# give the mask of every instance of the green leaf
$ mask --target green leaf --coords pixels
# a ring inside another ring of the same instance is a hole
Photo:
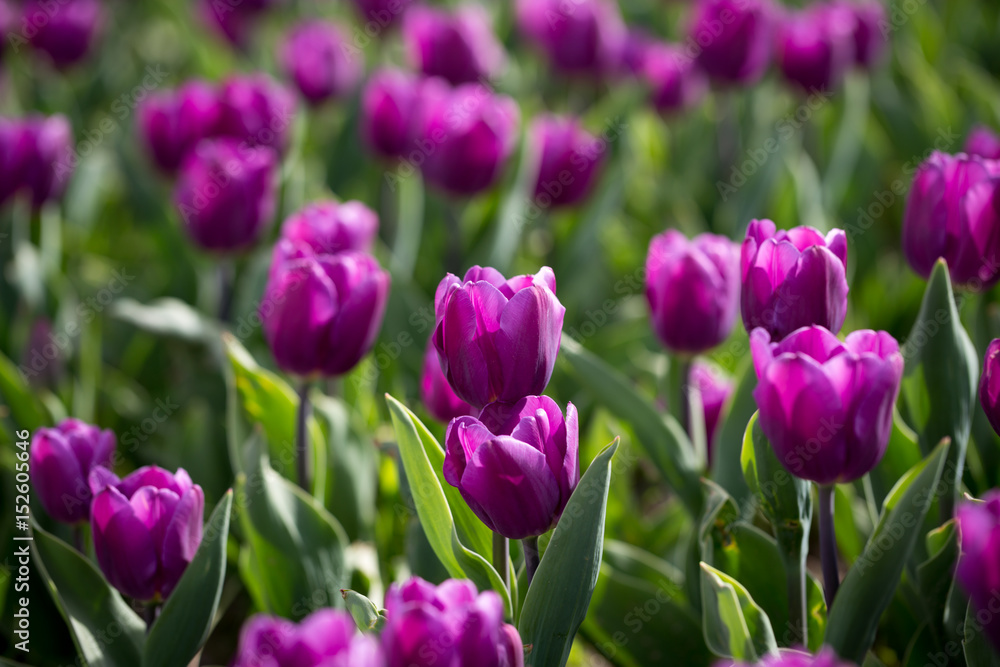
[[[465,546],[459,536],[454,515],[436,469],[432,465],[429,452],[440,451],[440,446],[436,443],[425,445],[422,433],[430,434],[416,416],[388,393],[386,398],[398,442],[400,456],[411,490],[416,509],[427,538],[437,556],[452,577],[471,579],[480,590],[492,589],[498,592],[504,601],[506,611],[509,617],[512,611],[510,595],[495,569],[483,556]]]
[[[950,445],[945,440],[930,455],[901,478],[887,498],[878,524],[870,537],[860,558],[854,563],[839,589],[830,613],[826,633],[826,643],[833,647],[841,657],[860,663],[873,643],[881,616],[891,601],[907,561],[920,534],[924,518],[935,496]]]
[[[523,642],[532,646],[525,659],[526,667],[561,667],[566,664],[577,632],[586,615],[597,581],[602,558],[606,509],[613,457],[618,447],[618,438],[597,456],[584,474],[570,498],[546,548],[525,598],[518,625],[518,629]]]
[[[268,612],[295,620],[301,619],[316,608],[342,605],[341,590],[347,586],[349,579],[344,553],[347,543],[343,529],[332,515],[312,497],[274,471],[265,457],[260,456],[258,468],[238,477],[239,514],[250,552],[246,565],[241,568],[241,573],[252,576],[256,582],[248,589],[259,594],[254,603]]]
[[[918,566],[917,571],[920,592],[930,617],[926,620],[941,633],[945,630],[945,613],[951,589],[954,582],[954,570],[959,551],[956,521],[953,519],[928,533],[926,537],[928,559]]]
[[[971,603],[968,607],[964,625],[964,637],[963,642],[964,654],[968,667],[1000,667],[1000,654],[990,643],[983,630],[982,625],[978,622],[975,610]]]
[[[704,636],[709,648],[719,656],[747,662],[755,662],[766,654],[777,654],[777,645],[768,615],[754,601],[744,587],[737,580],[705,563],[700,563]]]
[[[112,588],[92,563],[71,547],[33,523],[32,553],[46,584],[70,629],[73,641],[80,655],[88,667],[135,667],[141,664],[142,649],[145,638],[145,624],[132,610],[117,591]],[[113,637],[110,633],[111,629],[117,630]]]
[[[226,571],[226,551],[233,494],[230,489],[217,505],[203,531],[203,538],[195,555],[176,587],[164,604],[159,616],[151,628],[143,650],[143,667],[172,667],[176,665],[187,665],[203,646],[211,631],[221,595]]]
[[[218,327],[214,322],[185,302],[172,297],[164,297],[145,304],[130,298],[123,298],[115,301],[110,310],[111,315],[140,329],[159,336],[169,336],[195,342],[210,342],[215,340],[218,333]]]
[[[40,427],[51,423],[51,418],[43,403],[39,400],[34,390],[28,385],[27,380],[21,369],[0,352],[0,397],[9,409],[15,425],[19,429],[26,429],[33,432]],[[30,365],[23,370],[26,375],[31,373]]]
[[[702,503],[700,480],[702,472],[692,445],[680,424],[670,415],[662,414],[644,397],[638,393],[628,378],[588,351],[569,336],[563,335],[559,355],[568,362],[577,376],[593,395],[614,414],[631,424],[635,431],[640,444],[651,458],[665,480],[678,495],[695,518],[701,515]]]
[[[918,441],[918,437],[903,420],[898,410],[894,410],[893,426],[886,452],[881,461],[870,474],[874,494],[877,507],[881,506],[885,498],[899,479],[923,458]]]
[[[960,488],[973,413],[976,408],[976,385],[979,377],[980,361],[972,342],[961,323],[946,263],[942,258],[936,264],[929,281],[917,320],[902,350],[906,365],[902,388],[909,422],[918,434],[921,447],[925,453],[945,437],[952,441],[943,479],[947,490],[939,494],[943,516],[950,518]]]
[[[370,632],[374,630],[380,630],[386,619],[384,610],[380,610],[370,599],[352,590],[343,590],[341,593],[347,608],[358,628],[363,632]]]

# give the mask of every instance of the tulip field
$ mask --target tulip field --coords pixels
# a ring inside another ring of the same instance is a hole
[[[1000,3],[976,0],[0,0],[0,666],[65,667],[1000,667]]]

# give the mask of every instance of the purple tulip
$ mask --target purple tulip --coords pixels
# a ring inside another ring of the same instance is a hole
[[[989,128],[983,125],[977,125],[970,132],[966,140],[964,148],[964,152],[971,156],[977,156],[988,159],[995,160],[1000,159],[1000,137]]]
[[[444,85],[439,79],[423,79],[415,75],[394,69],[383,69],[376,72],[367,83],[362,93],[361,110],[361,133],[367,145],[378,155],[389,158],[401,157],[414,147],[414,130],[413,111],[418,105],[425,88],[439,88]]]
[[[844,662],[839,659],[834,651],[828,647],[824,647],[814,656],[805,651],[794,649],[779,649],[779,655],[767,654],[759,662],[755,663],[757,667],[854,667],[853,663]],[[729,667],[753,667],[747,664],[734,662],[729,664]],[[726,665],[726,663],[717,663],[717,665]]]
[[[347,251],[336,254],[317,254],[307,245],[283,239],[275,247],[269,277],[260,311],[265,336],[279,367],[288,372],[304,376],[319,374],[326,376],[340,375],[352,369],[372,347],[381,327],[389,291],[390,277],[379,265],[376,259],[363,252]]]
[[[788,13],[778,21],[776,57],[777,63],[785,79],[807,93],[831,91],[839,87],[845,74],[854,61],[854,30],[856,23],[855,15],[842,5],[818,3],[801,10]]]
[[[462,281],[450,273],[438,285],[435,297],[436,327],[433,334],[434,345],[441,357],[442,368],[456,394],[475,408],[481,409],[495,400],[513,404],[526,396],[541,394],[549,382],[558,353],[565,310],[556,296],[555,276],[549,267],[544,267],[535,275],[520,275],[507,280],[494,268],[475,266],[468,270]]]
[[[852,33],[854,45],[854,64],[859,67],[868,68],[876,64],[885,49],[888,37],[883,33],[882,26],[887,20],[885,5],[881,0],[840,0],[837,4],[852,15],[854,22]]]
[[[578,419],[575,407],[568,402],[565,420],[557,404],[547,396],[528,396],[512,405],[497,402],[487,406],[478,419],[469,416],[456,418],[447,426],[444,475],[447,482],[457,488],[476,516],[492,530],[511,539],[522,539],[543,534],[556,524],[579,480],[578,455]]]
[[[903,359],[896,341],[888,333],[865,330],[851,332],[843,343],[827,329],[815,325],[799,329],[776,344],[764,328],[754,329],[750,337],[750,346],[759,383],[753,394],[759,408],[760,425],[782,463],[793,474],[821,485],[852,482],[873,469],[885,452],[891,430],[893,409],[899,391],[903,368]]]
[[[282,154],[287,149],[291,126],[295,116],[296,108],[294,96],[283,86],[264,74],[232,77],[224,83],[220,94],[221,112],[217,134],[237,138],[252,147],[267,146]]]
[[[704,415],[708,462],[711,463],[713,449],[712,444],[725,407],[735,387],[734,379],[714,364],[700,359],[691,364],[689,383],[699,391]]]
[[[616,2],[612,0],[575,0],[568,2],[561,0],[516,0],[516,17],[520,31],[544,53],[555,68],[566,73],[600,77],[614,72],[621,61],[627,33]]]
[[[529,130],[529,145],[541,153],[533,197],[538,206],[547,209],[574,205],[583,200],[590,192],[602,166],[606,150],[598,139],[583,129],[576,118],[550,115],[541,115],[534,120]]]
[[[271,149],[264,147],[251,148],[240,144],[235,139],[224,138],[203,141],[184,158],[174,191],[174,200],[187,233],[197,245],[206,250],[220,252],[238,252],[254,244],[264,230],[272,224],[275,210],[276,192],[276,156]]]
[[[714,79],[730,84],[751,84],[761,78],[771,59],[773,25],[773,8],[768,0],[698,0],[695,6],[687,43],[690,51],[695,54],[699,65]]]
[[[223,38],[233,46],[239,48],[244,48],[248,45],[251,31],[257,19],[258,12],[254,10],[245,2],[238,3],[220,2],[216,0],[198,0],[198,13],[203,23],[219,36]]]
[[[112,453],[115,447],[115,437],[111,430],[103,430],[75,419],[64,419],[56,428],[40,428],[34,434],[30,448],[30,467],[32,484],[46,512],[54,519],[63,523],[74,524],[88,519],[92,495],[88,483],[89,472],[96,467],[110,467]]]
[[[831,230],[825,237],[816,229],[804,226],[778,231],[772,221],[764,219],[750,221],[741,251],[742,295],[742,318],[747,331],[763,326],[776,341],[804,326],[818,324],[836,333],[840,331],[846,316],[848,288],[846,277],[847,242],[845,232],[838,229]]]
[[[22,23],[27,27],[24,32],[34,48],[46,53],[57,67],[62,68],[75,64],[85,56],[90,48],[102,20],[103,8],[100,0],[66,0],[56,3],[47,2],[43,0],[28,0],[24,7]]]
[[[680,45],[663,43],[653,43],[646,50],[641,75],[644,82],[650,87],[651,101],[658,111],[665,114],[690,109],[701,101],[708,89],[708,80],[694,60],[687,56]]]
[[[995,489],[986,493],[982,502],[967,502],[960,505],[957,514],[960,537],[960,554],[956,570],[956,579],[970,599],[975,612],[975,620],[996,649],[1000,651],[1000,615],[996,610],[1000,597],[1000,490]]]
[[[373,637],[357,632],[355,623],[347,612],[331,609],[318,609],[297,624],[279,617],[259,613],[248,620],[241,631],[236,655],[232,662],[232,667],[381,667],[384,663],[379,645]]]
[[[417,576],[404,583],[391,585],[386,597],[387,622],[382,634],[382,644],[389,667],[524,667],[523,647],[516,629],[503,623],[503,603],[495,591],[478,592],[471,581],[450,579],[436,587]]]
[[[22,186],[22,177],[30,151],[30,143],[29,138],[23,127],[22,120],[0,117],[0,204],[4,203],[18,193]]]
[[[628,27],[619,55],[620,59],[618,70],[623,73],[635,76],[641,75],[645,66],[645,62],[649,48],[653,46],[656,42],[655,38],[642,28]]]
[[[443,372],[439,355],[433,345],[429,340],[425,353],[421,379],[421,398],[427,410],[436,420],[446,423],[457,417],[465,416],[478,415],[479,411],[474,409],[455,394]]]
[[[1000,181],[1000,162],[960,154],[953,156],[935,151],[918,169],[908,196],[903,221],[903,250],[913,270],[925,278],[929,276],[937,259],[943,257],[946,261],[953,281],[958,284],[985,290],[1000,280],[1000,230],[998,188]]]
[[[309,246],[315,254],[334,254],[346,251],[355,251],[370,252],[374,239],[378,232],[379,222],[378,215],[371,209],[359,201],[338,202],[334,201],[321,201],[308,204],[285,221],[281,231],[282,238]]]
[[[180,166],[183,159],[200,141],[211,136],[215,131],[221,115],[221,110],[218,93],[211,84],[197,79],[185,83],[176,90],[154,93],[141,104],[138,111],[138,123],[141,135],[157,165],[166,173],[175,173]]]
[[[105,469],[99,468],[91,472],[89,482],[94,496],[91,508],[91,520],[94,548],[100,568],[109,582],[121,592],[137,600],[162,600],[169,596],[193,558],[201,542],[204,506],[204,495],[200,486],[193,484],[187,472],[180,467],[174,475],[156,466],[148,466],[139,469],[121,480]]]
[[[380,35],[394,26],[399,18],[416,0],[354,0],[355,5],[364,23],[365,34],[375,36]]]
[[[491,187],[500,176],[515,146],[520,117],[517,105],[511,98],[496,94],[480,84],[466,84],[447,92],[436,86],[424,87],[419,121],[417,127],[415,148],[423,153],[423,174],[428,183],[454,195],[473,195]]]
[[[1000,435],[1000,339],[994,339],[989,345],[985,356],[984,365],[979,384],[979,395],[980,403],[990,423],[996,432]]]
[[[316,105],[333,98],[343,97],[353,90],[362,77],[364,64],[361,54],[350,46],[343,32],[338,26],[326,21],[313,20],[301,23],[292,29],[282,46],[279,57],[286,76],[293,81],[304,98],[310,103]]]
[[[48,117],[33,115],[23,119],[19,122],[21,134],[18,150],[21,158],[14,158],[19,172],[14,180],[29,195],[33,208],[38,209],[47,201],[58,200],[64,192],[73,171],[75,158],[72,151],[73,134],[68,121],[61,113]]]
[[[407,11],[403,19],[402,32],[410,62],[425,75],[442,77],[454,85],[483,81],[499,73],[505,62],[505,53],[492,30],[492,22],[484,7],[477,5],[463,5],[451,11],[418,5]]]
[[[729,335],[737,314],[739,297],[738,255],[736,245],[725,237],[706,233],[689,240],[677,230],[669,230],[651,239],[646,262],[646,294],[651,312],[652,326],[664,345],[674,353],[697,354],[718,345]]]

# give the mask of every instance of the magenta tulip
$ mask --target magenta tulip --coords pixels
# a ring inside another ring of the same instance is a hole
[[[217,130],[218,135],[234,137],[250,147],[265,146],[272,148],[280,154],[287,149],[296,110],[295,98],[289,90],[263,73],[232,77],[224,83],[220,95],[221,113]]]
[[[185,83],[176,90],[154,93],[141,104],[138,111],[138,125],[142,138],[158,166],[167,173],[176,172],[184,158],[200,141],[213,135],[220,119],[221,109],[218,93],[211,84],[197,79]]]
[[[370,252],[379,227],[378,215],[366,205],[357,201],[340,202],[332,201],[321,201],[308,204],[285,221],[281,231],[282,238],[309,246],[315,254],[334,254],[346,251]]]
[[[281,47],[279,58],[285,75],[293,81],[301,94],[311,104],[316,105],[331,99],[343,97],[350,93],[360,81],[364,67],[363,55],[350,44],[343,31],[336,25],[326,21],[314,20],[301,23],[292,29]]]
[[[646,48],[642,68],[640,72],[642,79],[650,88],[651,101],[657,110],[664,114],[674,113],[692,108],[701,101],[708,89],[708,80],[696,62],[685,54],[681,46],[673,44],[654,42]]]
[[[733,379],[716,365],[706,361],[699,359],[692,363],[688,381],[699,392],[704,416],[708,463],[712,462],[713,441],[722,417],[723,412],[735,386]]]
[[[754,83],[762,77],[771,59],[774,25],[774,10],[768,0],[698,0],[695,5],[686,46],[687,51],[695,56],[702,69],[713,78],[723,83],[744,85]]]
[[[967,502],[960,505],[957,512],[960,540],[960,553],[956,571],[956,579],[971,601],[970,619],[979,626],[996,649],[1000,652],[1000,615],[997,611],[1000,606],[1000,490],[992,490],[985,495],[982,502]],[[979,629],[974,626],[971,631]]]
[[[971,156],[978,156],[984,158],[993,160],[1000,159],[1000,137],[989,128],[983,125],[977,125],[970,132],[966,140],[964,148],[964,152]]]
[[[778,66],[786,80],[806,93],[831,91],[839,87],[846,72],[854,62],[855,39],[854,32],[856,21],[854,14],[841,5],[818,3],[801,10],[787,13],[778,21],[776,58]]]
[[[598,139],[582,128],[579,121],[572,117],[541,115],[534,120],[529,130],[529,146],[540,153],[537,176],[533,196],[535,201],[540,207],[548,209],[574,205],[585,199],[590,192],[604,162],[606,148]]]
[[[554,67],[562,72],[599,77],[615,72],[621,60],[627,33],[616,2],[612,0],[575,0],[568,2],[561,0],[517,0],[515,5],[517,21],[520,31],[543,52]]]
[[[90,514],[91,493],[88,483],[88,476],[95,467],[109,468],[115,444],[115,435],[109,430],[102,430],[79,420],[70,418],[63,420],[56,428],[40,428],[34,434],[30,448],[30,468],[32,485],[47,513],[55,520],[71,524],[87,520]]]
[[[38,0],[27,0],[22,13],[22,24],[30,27],[29,40],[34,48],[47,54],[57,67],[62,68],[75,64],[84,58],[90,49],[101,24],[103,13],[103,7],[100,0],[65,0],[55,3]]]
[[[478,415],[479,411],[473,408],[455,394],[443,372],[439,355],[433,345],[429,340],[425,353],[421,377],[421,398],[427,410],[435,420],[446,423],[457,417]]]
[[[320,609],[313,612],[297,624],[283,618],[261,614],[251,617],[243,626],[232,667],[381,667],[385,664],[378,642],[372,637],[358,632],[354,620],[347,612],[331,609]]]
[[[425,75],[442,77],[453,85],[485,81],[498,74],[505,63],[505,52],[493,32],[491,19],[485,8],[479,5],[463,5],[451,11],[418,5],[407,11],[403,19],[402,32],[409,59],[413,66]]]

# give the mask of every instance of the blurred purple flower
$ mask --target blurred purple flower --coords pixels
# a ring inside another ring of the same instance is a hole
[[[100,568],[110,583],[121,592],[137,600],[161,600],[168,597],[195,555],[202,538],[204,495],[200,486],[193,484],[187,472],[180,467],[174,475],[154,465],[139,469],[121,480],[105,469],[97,468],[90,473],[89,483],[94,496],[91,508],[91,520],[94,548]]]
[[[834,3],[853,14],[854,24],[852,32],[854,45],[854,64],[859,67],[869,68],[876,64],[884,51],[887,44],[887,33],[883,33],[883,25],[887,20],[885,4],[880,0],[840,0]]]
[[[60,199],[73,172],[75,159],[72,150],[72,130],[65,116],[58,114],[52,116],[32,115],[19,119],[0,119],[0,204],[22,191],[29,197],[33,208],[37,210],[47,201]]]
[[[353,90],[363,75],[364,63],[362,54],[350,46],[343,31],[335,24],[319,20],[301,22],[291,30],[282,45],[279,56],[283,72],[293,81],[304,98],[311,104],[319,104],[333,98],[343,97]]]
[[[604,162],[605,150],[598,139],[583,129],[576,118],[551,115],[540,115],[533,120],[529,132],[529,146],[540,153],[537,177],[533,196],[536,203],[543,208],[555,208],[577,204],[589,194]]]
[[[296,111],[295,99],[289,90],[266,75],[258,73],[231,77],[224,83],[220,94],[221,110],[217,134],[237,138],[251,147],[267,146],[282,154],[287,149],[290,132]]]
[[[990,423],[995,431],[1000,435],[1000,339],[994,339],[988,346],[985,356],[983,369],[979,384],[979,395],[980,403]]]
[[[416,0],[354,0],[355,5],[364,23],[363,29],[366,35],[377,36],[396,25],[399,18],[406,10],[410,6],[414,4]]]
[[[308,204],[288,218],[282,226],[281,234],[283,238],[309,246],[315,254],[334,254],[345,251],[355,250],[369,253],[379,228],[378,215],[366,205],[358,201],[339,202],[328,200]]]
[[[62,0],[58,3],[44,0],[27,0],[22,12],[22,24],[29,27],[23,32],[34,48],[46,53],[57,67],[64,68],[79,62],[87,54],[98,31],[103,17],[103,7],[100,0]]]
[[[428,87],[443,87],[444,83],[437,79],[425,79],[410,73],[388,68],[376,71],[365,86],[362,94],[360,123],[362,136],[369,148],[382,157],[397,158],[411,151],[414,145],[415,132],[413,115],[422,96],[422,91]]]
[[[216,130],[221,114],[219,95],[213,85],[199,80],[191,80],[183,84],[176,90],[153,93],[138,108],[138,126],[143,139],[157,165],[166,173],[175,173],[186,155],[202,140],[213,135]]]
[[[971,601],[975,620],[996,649],[1000,652],[1000,615],[995,610],[995,602],[1000,596],[1000,490],[995,489],[986,493],[982,502],[965,502],[960,505],[957,512],[960,540],[960,553],[956,571],[956,579]]]
[[[674,353],[697,354],[718,345],[729,335],[737,315],[739,299],[739,266],[737,246],[725,237],[706,233],[689,240],[677,230],[669,230],[651,239],[646,261],[646,294],[650,309],[653,329],[666,347]]]
[[[713,442],[724,409],[735,387],[733,379],[716,365],[702,359],[698,359],[691,365],[689,379],[689,383],[700,392],[706,429],[707,455],[709,464],[712,460]]]
[[[646,47],[644,62],[641,72],[642,79],[651,89],[651,101],[658,111],[665,114],[689,109],[697,105],[703,98],[708,89],[708,80],[695,61],[685,55],[681,45],[655,42]]]
[[[779,649],[779,655],[765,655],[760,661],[756,663],[755,667],[854,667],[853,663],[841,661],[833,650],[828,647],[824,647],[815,656],[803,650],[793,649]],[[734,662],[730,663],[718,662],[715,667],[754,667],[747,664]]]
[[[425,353],[421,377],[421,398],[427,410],[433,418],[441,422],[446,423],[457,417],[478,415],[479,411],[473,408],[455,394],[442,370],[440,358],[433,345],[433,341],[429,340]]]
[[[517,23],[520,31],[546,55],[553,67],[563,72],[598,77],[613,73],[619,67],[625,47],[627,32],[616,1],[612,0],[517,0],[515,6]]]
[[[695,4],[685,52],[696,58],[701,68],[714,79],[725,83],[750,85],[762,77],[771,59],[774,9],[768,0],[698,0]]]
[[[87,478],[94,467],[110,468],[116,438],[111,430],[104,430],[76,419],[70,418],[62,421],[54,428],[40,428],[33,435],[30,447],[30,465],[32,485],[45,511],[54,519],[63,523],[74,524],[89,519],[92,495]]]
[[[984,158],[993,160],[1000,159],[1000,137],[988,127],[983,125],[977,125],[970,132],[966,140],[964,148],[964,152],[971,156],[978,156]]]
[[[413,66],[427,76],[439,76],[456,85],[487,80],[499,73],[505,62],[505,52],[493,32],[491,19],[485,8],[479,5],[463,5],[451,11],[418,5],[407,11],[403,19],[402,32],[409,59]]]
[[[816,3],[798,11],[787,11],[778,21],[776,56],[777,64],[785,79],[807,93],[831,91],[839,87],[845,74],[854,61],[856,19],[854,14],[841,4]]]
[[[262,614],[255,615],[246,621],[241,631],[237,650],[231,667],[381,667],[385,664],[378,643],[373,637],[359,633],[351,616],[345,611],[330,609],[319,609],[310,614],[297,624],[279,617]]]
[[[760,426],[782,464],[796,476],[822,485],[853,482],[873,469],[884,455],[892,427],[892,416],[903,372],[903,359],[896,341],[887,332],[866,330],[851,332],[843,343],[826,328],[815,325],[799,329],[780,342],[773,342],[765,328],[753,329],[749,341],[759,384],[753,394],[759,408]]]

